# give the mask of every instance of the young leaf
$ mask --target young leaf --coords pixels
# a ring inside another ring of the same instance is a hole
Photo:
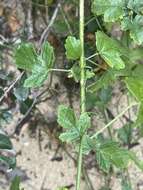
[[[62,142],[67,142],[67,143],[71,142],[75,142],[76,141],[80,138],[80,134],[78,129],[77,128],[73,128],[71,129],[70,129],[66,132],[62,133],[59,137]]]
[[[86,77],[85,75],[86,79],[87,80],[93,78],[95,75],[96,74],[92,71],[88,70],[87,69],[85,73]]]
[[[125,4],[123,0],[115,0],[117,1],[113,0],[92,0],[92,11],[94,15],[104,15],[104,21],[107,22],[114,22],[122,18],[123,18],[124,12],[124,10]]]
[[[70,129],[76,127],[76,117],[74,113],[73,109],[70,108],[63,105],[60,105],[58,109],[58,120],[59,126],[60,124],[63,128],[67,128]]]
[[[47,68],[48,69],[53,68],[55,59],[54,50],[52,46],[49,44],[51,43],[45,42],[42,47],[41,55],[42,59],[43,60],[45,64],[44,64]]]
[[[92,140],[88,135],[84,135],[82,141],[82,150],[83,154],[87,154],[86,155],[92,150]]]
[[[79,40],[72,36],[69,36],[66,40],[65,46],[66,50],[66,55],[68,59],[75,60],[79,59],[81,54],[81,47],[80,40]]]
[[[15,59],[17,67],[25,70],[32,71],[34,65],[39,63],[38,62],[38,61],[37,57],[36,52],[32,43],[23,43],[16,49],[15,54]]]
[[[87,129],[91,127],[91,120],[87,112],[83,113],[80,115],[79,121],[78,119],[77,123],[77,126],[80,132],[80,134],[81,134],[85,133]]]
[[[99,52],[99,53],[101,56],[105,61],[111,68],[114,68],[118,70],[123,69],[125,68],[125,64],[122,58],[123,54],[122,55],[123,49],[122,50],[121,46],[116,40],[112,39],[102,32],[98,31],[97,33],[96,31],[96,43],[97,49]]]
[[[80,69],[79,65],[76,64],[75,63],[71,69],[71,72],[69,77],[73,77],[76,82],[79,82],[80,78]]]

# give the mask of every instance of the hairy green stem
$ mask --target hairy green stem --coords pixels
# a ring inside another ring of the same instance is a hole
[[[80,12],[80,19],[79,24],[80,32],[79,36],[80,34],[81,49],[80,66],[81,73],[80,84],[81,90],[80,94],[81,98],[81,113],[84,113],[86,111],[85,100],[86,99],[85,96],[85,87],[86,83],[85,74],[85,67],[86,67],[84,51],[84,0],[80,0],[79,2]],[[76,186],[76,190],[80,190],[81,173],[82,169],[82,152],[83,154],[82,146],[83,136],[81,136],[79,148],[78,163],[77,173]]]
[[[76,186],[76,190],[80,190],[80,183],[81,179],[82,165],[82,139],[84,138],[81,137],[79,148],[78,157],[78,162],[77,173]]]
[[[86,109],[85,106],[85,82],[86,84],[85,75],[85,69],[86,65],[85,62],[84,47],[84,0],[80,0],[80,34],[81,50],[80,64],[81,76],[80,82],[81,90],[81,113],[84,113]]]

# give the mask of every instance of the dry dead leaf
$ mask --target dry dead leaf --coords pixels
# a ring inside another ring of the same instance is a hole
[[[13,33],[17,31],[20,27],[20,23],[18,19],[17,20],[16,12],[14,9],[8,18],[8,24],[10,28]]]

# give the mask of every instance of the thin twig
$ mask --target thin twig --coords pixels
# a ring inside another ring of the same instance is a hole
[[[41,36],[39,43],[39,51],[40,49],[42,44],[47,38],[49,34],[49,31],[50,29],[54,23],[58,13],[59,9],[61,5],[61,4],[60,0],[56,7],[52,17],[49,24],[44,31]]]
[[[3,95],[0,99],[0,104],[8,94],[14,87],[19,80],[20,80],[24,73],[24,70],[15,80],[8,88],[7,91],[6,89]]]
[[[32,5],[31,1],[28,2],[27,13],[27,17],[26,21],[27,27],[27,31],[28,39],[33,39],[34,35],[33,37],[33,26],[32,13]]]
[[[82,171],[86,182],[88,186],[88,189],[90,190],[94,190],[94,188],[90,178],[86,169],[84,165],[83,167],[83,170]]]
[[[62,6],[60,6],[60,9],[63,17],[68,28],[70,35],[74,34],[73,33],[72,29],[68,20],[63,10]]]
[[[8,39],[7,39],[2,35],[0,33],[0,37],[3,41],[4,42],[8,43]]]
[[[23,125],[24,120],[25,122],[25,118],[27,118],[27,117],[31,112],[36,103],[37,99],[37,97],[35,97],[34,102],[33,100],[32,104],[22,119],[20,119],[20,120],[16,126],[15,129],[14,133],[18,135],[19,135]]]
[[[19,135],[21,130],[23,126],[23,122],[24,123],[26,118],[28,117],[32,110],[35,106],[37,104],[37,100],[46,92],[48,91],[51,85],[52,81],[52,76],[54,75],[51,75],[50,80],[48,86],[45,90],[40,93],[35,97],[33,102],[29,109],[28,109],[26,113],[23,117],[17,124],[15,128],[15,129],[14,133],[18,135]]]

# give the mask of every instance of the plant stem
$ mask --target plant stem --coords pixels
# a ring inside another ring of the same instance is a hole
[[[80,85],[81,91],[80,89],[81,105],[81,113],[84,113],[86,111],[85,100],[86,99],[85,96],[85,87],[86,83],[85,74],[85,69],[86,65],[85,63],[84,46],[84,0],[80,0],[79,3],[80,13],[79,24],[80,32],[79,36],[80,34],[81,49],[80,66],[81,74]],[[77,173],[76,186],[76,190],[80,190],[81,173],[82,169],[82,146],[83,136],[81,136],[79,148],[78,162]]]
[[[124,112],[127,112],[130,108],[134,106],[139,105],[139,103],[133,103],[128,106],[119,114],[112,120],[106,125],[101,129],[98,131],[92,136],[91,137],[92,139],[95,138],[106,129],[109,127],[116,121],[126,113]]]
[[[76,186],[76,190],[80,190],[80,184],[81,178],[82,164],[82,139],[83,139],[81,136],[80,142],[78,156],[78,162],[77,173]]]
[[[86,109],[85,106],[85,82],[86,84],[85,77],[85,69],[86,65],[85,62],[84,47],[84,0],[80,0],[80,34],[81,50],[80,64],[81,76],[80,82],[81,90],[81,113],[84,113]]]

